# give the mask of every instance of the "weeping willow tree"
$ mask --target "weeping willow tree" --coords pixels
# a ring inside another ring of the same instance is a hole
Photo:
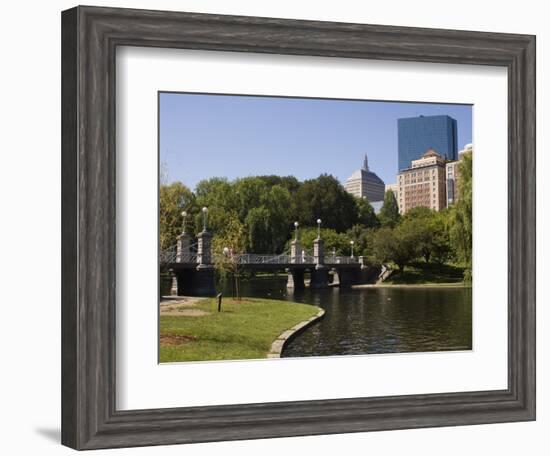
[[[465,267],[464,280],[471,283],[472,277],[472,152],[466,152],[458,165],[458,200],[451,212],[450,236],[457,258]]]

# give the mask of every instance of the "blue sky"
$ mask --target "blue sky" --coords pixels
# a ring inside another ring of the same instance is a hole
[[[160,162],[167,172],[168,182],[180,181],[192,189],[200,180],[214,176],[232,178],[269,174],[296,176],[300,180],[314,178],[323,173],[331,174],[343,182],[355,170],[362,166],[364,153],[368,153],[370,169],[378,174],[386,184],[395,182],[397,165],[397,118],[446,114],[457,120],[459,149],[472,141],[472,107],[467,105],[337,100],[170,93],[160,93]]]

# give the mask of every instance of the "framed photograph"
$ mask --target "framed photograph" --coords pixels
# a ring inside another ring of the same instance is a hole
[[[92,7],[78,7],[62,12],[62,443],[76,450],[535,420],[535,36]]]

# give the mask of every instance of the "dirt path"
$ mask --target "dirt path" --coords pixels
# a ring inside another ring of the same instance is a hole
[[[160,314],[168,316],[189,316],[198,317],[208,315],[211,313],[209,312],[195,308],[196,304],[205,299],[200,297],[191,297],[179,296],[177,297],[164,298],[160,304]]]

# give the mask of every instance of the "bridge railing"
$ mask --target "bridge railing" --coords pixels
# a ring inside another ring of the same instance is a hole
[[[175,263],[181,262],[182,263],[197,263],[197,243],[193,243],[188,247],[189,251],[188,253],[180,253],[178,256],[177,244],[160,251],[159,255],[159,259],[161,264]]]
[[[182,263],[197,263],[197,253],[189,253],[187,254],[181,254],[179,258],[179,262]]]
[[[220,261],[232,261],[238,264],[285,264],[290,263],[290,255],[285,254],[277,255],[251,254],[238,254],[240,255],[235,255],[229,258],[225,257],[216,257]]]
[[[174,263],[176,262],[177,252],[177,245],[172,246],[160,251],[159,258],[161,264],[166,263]]]
[[[359,261],[358,257],[340,256],[334,256],[330,255],[325,257],[325,264],[329,265],[340,264],[355,264],[359,263]]]
[[[229,258],[221,255],[216,255],[212,258],[214,262],[234,261],[238,264],[263,264],[267,265],[286,264],[315,264],[316,260],[314,256],[308,252],[293,257],[287,253],[277,255],[271,254],[241,254],[235,255]],[[197,263],[197,258],[196,245],[190,246],[190,253],[178,254],[176,245],[175,245],[161,251],[159,256],[161,264],[178,263]],[[359,257],[338,256],[326,255],[324,264],[330,265],[345,264],[355,264],[359,263]]]
[[[317,261],[315,261],[315,257],[313,255],[305,254],[307,255],[302,255],[298,258],[300,258],[300,262],[306,264],[313,264]]]

